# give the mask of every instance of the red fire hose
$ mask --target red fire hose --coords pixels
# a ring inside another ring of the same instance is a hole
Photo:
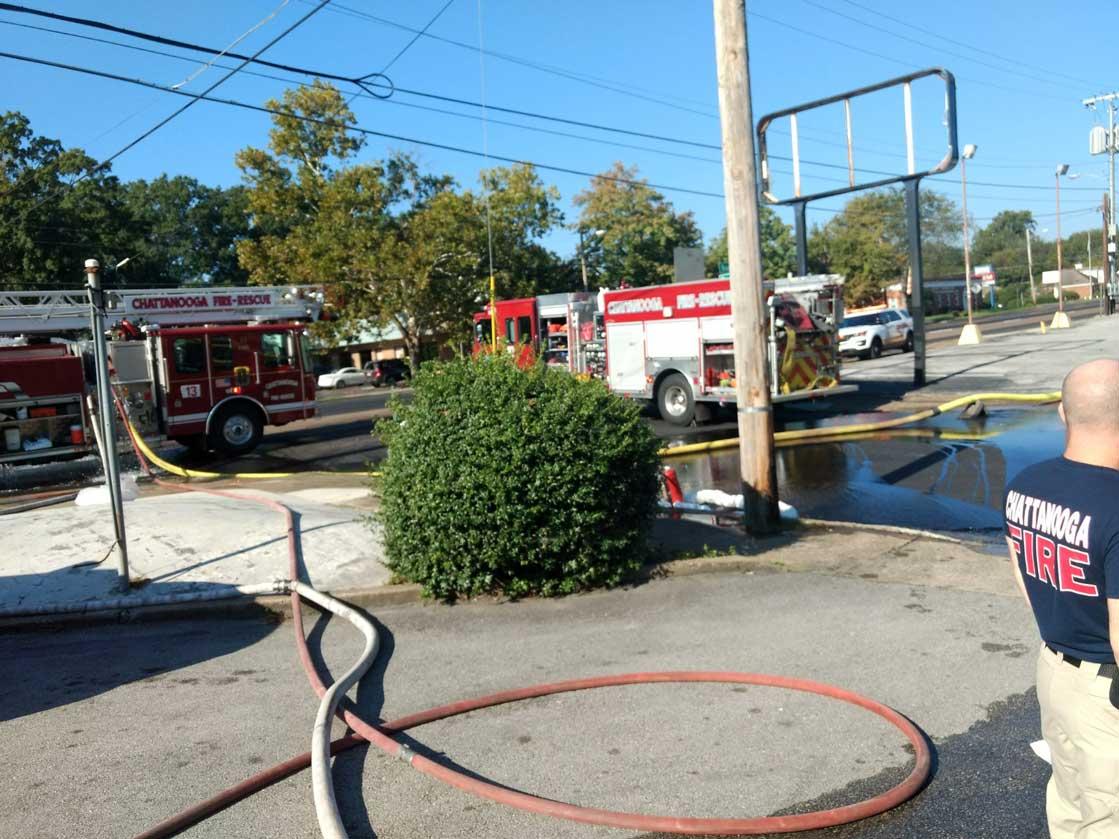
[[[831,685],[787,677],[733,672],[684,671],[636,673],[571,680],[511,690],[440,706],[375,726],[353,712],[339,708],[339,716],[359,735],[340,738],[331,745],[334,755],[368,740],[390,755],[406,760],[413,768],[466,792],[530,812],[593,824],[644,831],[691,834],[748,835],[792,832],[836,826],[882,813],[913,797],[930,777],[931,756],[923,734],[911,721],[892,709],[876,701]],[[417,754],[392,738],[392,734],[441,719],[497,705],[559,693],[614,686],[673,682],[720,682],[769,686],[817,694],[859,706],[884,718],[900,730],[914,748],[915,762],[910,774],[893,788],[875,797],[842,807],[797,815],[733,819],[687,818],[631,813],[584,807],[523,793],[470,776]],[[258,791],[311,765],[309,752],[259,773],[139,835],[137,839],[160,839],[171,836]],[[291,509],[269,497],[174,484],[154,478],[161,485],[264,504],[284,515],[289,551],[289,572],[292,580],[299,578],[297,538]],[[315,693],[321,697],[327,690],[313,662],[303,632],[301,598],[293,591],[291,595],[295,641],[301,662]],[[141,456],[141,464],[151,473]]]

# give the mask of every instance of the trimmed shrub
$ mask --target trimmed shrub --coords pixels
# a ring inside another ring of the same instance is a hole
[[[389,449],[380,480],[382,503],[378,518],[384,529],[388,567],[402,578],[421,584],[428,595],[444,599],[494,592],[516,597],[530,594],[553,595],[620,583],[647,559],[647,531],[656,510],[659,487],[658,443],[635,404],[613,395],[600,383],[539,365],[523,370],[503,355],[425,365],[413,382],[413,402],[395,406],[394,418],[377,424],[377,432]]]

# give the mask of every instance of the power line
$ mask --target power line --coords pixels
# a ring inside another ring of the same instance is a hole
[[[1052,79],[1027,73],[1007,69],[983,60],[975,56],[982,55],[984,51],[971,50],[967,53],[962,53],[935,46],[926,42],[862,20],[856,17],[837,10],[815,0],[801,0],[806,4],[862,26],[904,41],[978,64],[995,70],[999,72],[1017,76],[1034,81],[1066,87],[1071,87],[1070,83],[1053,81]]]
[[[867,55],[912,69],[916,69],[916,65],[911,62],[861,47],[793,25],[779,19],[754,11],[748,11],[748,17],[760,19],[799,33]],[[1032,97],[1038,97],[1052,99],[1067,103],[1069,99],[1053,94],[1048,94],[1017,88],[1010,87],[991,82],[957,76],[961,80],[980,85],[1015,93],[1026,94]]]
[[[428,30],[456,0],[448,0],[433,16],[424,26],[421,30],[416,31],[412,38],[385,64],[379,72],[382,75],[388,71],[421,37],[427,34]]]
[[[367,135],[479,157],[485,157],[481,151],[453,145],[372,130],[352,123],[343,123],[300,115],[293,112],[245,102],[175,89],[153,82],[80,66],[6,52],[0,52],[0,57],[131,84],[190,98],[223,104],[247,110],[295,119],[310,123],[343,128]],[[523,159],[490,154],[487,158],[505,163],[528,165],[540,169],[632,185],[642,185],[661,190],[691,194],[715,198],[724,198],[723,193],[652,183]]]
[[[574,125],[596,130],[711,150],[721,150],[720,145],[689,140],[543,114],[487,104],[487,110],[496,110],[542,120]],[[714,159],[605,140],[490,118],[489,122],[515,128],[638,150],[713,163],[720,162]],[[99,28],[106,27],[146,40],[162,43],[172,43],[183,48],[208,53],[219,53],[215,48],[142,32],[86,19],[75,19]],[[42,27],[29,27],[39,30],[158,55],[181,61],[192,61],[184,56],[101,38]],[[360,80],[321,70],[293,65],[281,65],[257,59],[254,64],[281,68],[288,72],[305,76],[335,79],[357,84]],[[482,107],[480,102],[394,87],[395,92],[440,100],[471,107]],[[400,106],[432,111],[461,118],[481,119],[475,116],[413,103],[393,102]],[[982,182],[972,182],[979,185],[1016,189],[1049,190],[1047,186]],[[802,159],[801,164],[846,171],[845,165]],[[244,73],[288,83],[298,83],[294,80],[247,69]],[[860,167],[859,171],[893,177],[898,172]],[[820,143],[846,148],[846,143],[813,140]],[[901,153],[869,152],[867,153],[901,157]],[[1064,189],[1094,191],[1091,187],[1068,187]],[[770,155],[775,160],[792,160],[788,157]],[[24,27],[29,25],[0,21],[11,25]],[[13,4],[0,3],[0,10]],[[370,95],[384,102],[384,97]],[[229,57],[242,57],[229,52]]]
[[[1038,69],[1036,66],[1020,60],[1006,57],[992,51],[989,44],[980,45],[970,44],[941,34],[929,29],[918,26],[899,18],[895,17],[852,0],[841,0],[849,5],[911,29],[931,36],[974,52],[980,52],[985,55],[1002,61],[1031,69]],[[1046,70],[1050,75],[1061,76],[1079,85],[1094,86],[1093,82],[1063,73],[1051,70]]]
[[[380,76],[384,81],[368,81],[372,76],[353,77],[327,71],[274,62],[257,58],[252,63],[304,76],[321,78],[356,85],[382,100],[397,93],[481,109],[481,102],[395,86],[388,77]],[[605,125],[487,103],[487,110],[536,119],[675,144],[721,151],[721,145],[688,140],[613,126]],[[220,53],[216,48],[122,27],[90,19],[47,13],[0,1],[0,11],[5,10],[31,14],[116,32],[142,40],[210,54]],[[91,39],[117,46],[166,56],[182,60],[180,56],[112,41]],[[86,39],[90,37],[56,30],[48,30],[63,35]],[[227,51],[229,58],[248,59],[252,57]],[[377,88],[388,91],[383,95],[375,94]]]
[[[711,118],[718,117],[711,102],[670,95],[628,83],[624,83],[527,59],[507,53],[490,50],[483,50],[486,56],[515,64],[584,84]],[[343,14],[382,25],[415,33],[420,31],[406,25],[336,2],[329,10],[337,14]],[[479,51],[478,45],[424,32],[420,36],[472,52]],[[703,111],[676,104],[669,100],[698,104],[708,109]]]
[[[102,161],[92,172],[100,171],[109,165],[116,159],[146,139],[197,103],[198,99],[206,96],[224,83],[247,65],[253,61],[328,5],[332,0],[322,0],[315,7],[258,50],[251,56],[246,58],[238,65],[204,90],[198,97],[192,99]],[[91,172],[78,177],[74,183],[79,182]],[[180,88],[174,88],[177,92]]]

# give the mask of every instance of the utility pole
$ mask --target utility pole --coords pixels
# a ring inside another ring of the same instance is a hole
[[[1103,239],[1105,250],[1101,287],[1100,304],[1100,311],[1102,315],[1110,314],[1110,287],[1113,279],[1112,256],[1107,250],[1108,232],[1111,208],[1109,195],[1105,192],[1102,198]]]
[[[766,324],[767,312],[763,297],[757,182],[749,74],[745,0],[713,0],[717,73],[727,217],[728,256],[733,327],[741,482],[744,498],[744,526],[749,533],[762,534],[774,532],[779,526],[773,416],[767,372]]]
[[[118,588],[126,593],[130,588],[129,568],[123,504],[120,486],[120,477],[114,418],[114,404],[111,386],[104,324],[105,294],[101,286],[99,261],[89,258],[84,265],[87,281],[87,291],[90,308],[92,339],[95,361],[98,410],[98,422],[101,431],[100,440],[103,450],[106,486],[110,496],[118,558]]]
[[[1031,231],[1027,225],[1025,231],[1026,241],[1027,257],[1032,302],[1036,305],[1037,301],[1037,293],[1033,268],[1031,241]]]
[[[1112,284],[1116,276],[1117,242],[1116,224],[1113,215],[1116,204],[1116,178],[1115,157],[1119,147],[1119,139],[1116,135],[1116,111],[1119,91],[1082,100],[1088,109],[1094,109],[1098,102],[1106,102],[1108,107],[1108,127],[1106,149],[1108,155],[1109,187],[1104,214],[1105,284],[1104,297],[1106,302],[1100,307],[1104,313],[1110,313],[1110,297]]]

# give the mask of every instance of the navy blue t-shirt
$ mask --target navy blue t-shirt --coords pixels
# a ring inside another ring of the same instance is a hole
[[[1087,661],[1102,663],[1116,661],[1109,642],[1107,598],[1119,598],[1119,470],[1077,462],[1060,457],[1026,468],[1008,484],[1005,502],[1006,530],[1043,640],[1052,648]]]

